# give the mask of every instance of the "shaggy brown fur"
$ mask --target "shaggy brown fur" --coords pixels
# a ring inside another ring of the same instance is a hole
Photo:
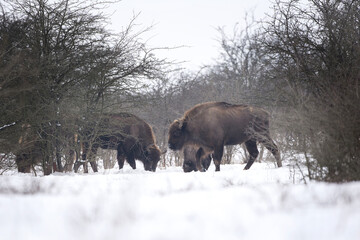
[[[124,164],[125,158],[133,169],[136,169],[135,158],[143,162],[145,170],[151,171],[155,171],[161,154],[156,142],[151,126],[143,120],[134,115],[127,113],[121,113],[119,114],[111,114],[103,116],[98,125],[96,131],[96,137],[92,143],[92,146],[87,140],[82,144],[84,145],[82,160],[86,162],[87,153],[88,149],[91,149],[92,154],[95,155],[98,148],[117,150],[117,158],[120,170],[122,169]],[[97,171],[97,167],[95,161],[89,161],[94,171]],[[82,163],[78,161],[75,163],[74,167],[75,173]]]
[[[216,167],[216,171],[220,171],[220,164],[223,153],[224,146],[245,143],[247,149],[250,155],[248,162],[244,169],[249,169],[258,155],[257,142],[262,143],[269,150],[270,150],[276,159],[279,168],[281,165],[280,155],[276,145],[270,137],[269,128],[269,114],[262,109],[244,105],[234,105],[223,102],[207,102],[209,103],[198,104],[186,112],[182,118],[174,121],[169,128],[169,137],[168,141],[170,150],[180,150],[186,145],[193,144],[197,145],[202,149],[202,153],[196,158],[196,165],[198,170],[204,171],[200,158],[213,152],[213,160]]]
[[[201,156],[202,154],[202,149],[195,145],[185,145],[184,148],[183,152],[184,156],[183,168],[184,172],[189,172],[198,170],[196,166],[196,156]],[[200,160],[203,169],[208,170],[209,167],[211,163],[211,154],[208,154],[201,157]]]

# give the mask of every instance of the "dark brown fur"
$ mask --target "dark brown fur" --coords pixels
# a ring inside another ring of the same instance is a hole
[[[133,169],[136,169],[135,158],[143,162],[145,170],[151,171],[155,171],[161,154],[159,149],[156,144],[155,138],[151,126],[143,120],[134,115],[127,113],[122,113],[118,114],[110,114],[103,117],[97,126],[96,133],[96,137],[93,141],[92,145],[90,147],[90,141],[85,141],[83,144],[83,152],[82,159],[84,163],[86,160],[88,149],[91,149],[91,153],[95,155],[98,148],[117,150],[117,158],[120,170],[122,169],[124,164],[125,158]],[[95,161],[89,161],[95,173],[97,171],[97,167]],[[77,161],[74,166],[75,173],[77,171],[82,162]]]
[[[201,157],[200,161],[203,169],[208,170],[209,167],[211,163],[211,154],[204,155],[202,156],[202,149],[195,145],[186,145],[184,148],[183,152],[184,156],[183,168],[184,172],[189,172],[198,170],[196,166],[196,157],[201,155]]]
[[[197,145],[202,149],[202,153],[196,158],[196,165],[198,170],[204,171],[200,158],[213,152],[213,160],[216,167],[216,171],[220,171],[220,164],[223,153],[224,146],[245,143],[247,149],[250,155],[248,162],[244,169],[249,169],[258,155],[257,142],[262,143],[269,150],[270,150],[276,159],[279,168],[281,165],[280,155],[276,145],[270,137],[269,126],[269,114],[262,109],[244,105],[234,105],[223,102],[210,102],[199,104],[187,111],[181,119],[176,120],[170,125],[169,132],[169,137],[168,141],[170,150],[180,150],[186,145],[193,144]]]

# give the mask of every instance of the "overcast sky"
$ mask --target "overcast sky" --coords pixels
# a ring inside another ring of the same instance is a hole
[[[111,11],[115,11],[112,17],[113,27],[117,31],[128,24],[134,14],[141,13],[135,22],[144,28],[153,25],[152,30],[146,35],[144,35],[150,47],[167,47],[188,46],[175,50],[163,50],[157,53],[159,56],[180,61],[186,61],[183,67],[195,69],[204,64],[212,63],[219,53],[219,45],[218,41],[220,36],[216,30],[219,27],[224,27],[230,33],[236,23],[243,26],[246,13],[253,13],[256,19],[264,18],[265,12],[269,12],[271,4],[270,0],[123,0],[111,7]]]

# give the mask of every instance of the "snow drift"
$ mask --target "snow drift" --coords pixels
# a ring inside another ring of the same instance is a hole
[[[92,174],[56,174],[44,177],[37,177],[27,174],[8,173],[0,177],[0,225],[1,239],[89,239],[156,240],[225,239],[229,240],[248,239],[347,239],[360,239],[360,183],[336,184],[315,183],[311,182],[305,185],[300,174],[289,167],[277,168],[265,163],[255,163],[249,171],[243,171],[244,165],[239,164],[222,166],[221,172],[214,172],[214,165],[211,165],[209,171],[204,173],[197,172],[183,173],[181,168],[174,167],[146,173],[140,165],[138,170],[132,170],[127,164],[122,171],[114,169]]]

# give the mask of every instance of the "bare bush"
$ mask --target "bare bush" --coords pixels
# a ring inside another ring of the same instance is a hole
[[[139,93],[146,80],[154,78],[160,74],[163,61],[156,58],[140,39],[140,35],[148,29],[137,30],[134,18],[123,31],[117,34],[113,34],[105,28],[106,16],[99,10],[105,4],[113,1],[79,1],[67,0],[45,1],[41,0],[33,1],[2,1],[0,5],[1,9],[0,40],[0,99],[1,103],[0,128],[0,153],[12,153],[25,159],[27,172],[33,162],[31,153],[37,152],[45,174],[49,174],[54,171],[64,171],[63,157],[69,150],[68,142],[72,141],[75,133],[83,137],[82,131],[95,122],[94,116],[99,113],[125,110],[130,106],[139,105]],[[28,138],[33,145],[29,144],[26,150],[18,144],[25,125],[31,134]]]
[[[360,71],[359,67],[360,59],[360,27],[359,2],[350,0],[338,1],[332,1],[312,0],[305,3],[297,1],[282,2],[277,0],[274,10],[274,14],[266,26],[264,37],[264,47],[269,64],[268,75],[273,77],[277,84],[277,91],[282,100],[284,108],[282,108],[284,119],[282,126],[287,131],[288,141],[305,154],[311,154],[313,159],[306,162],[310,178],[336,182],[356,180],[360,179],[359,161],[360,157],[360,108],[359,81]]]

